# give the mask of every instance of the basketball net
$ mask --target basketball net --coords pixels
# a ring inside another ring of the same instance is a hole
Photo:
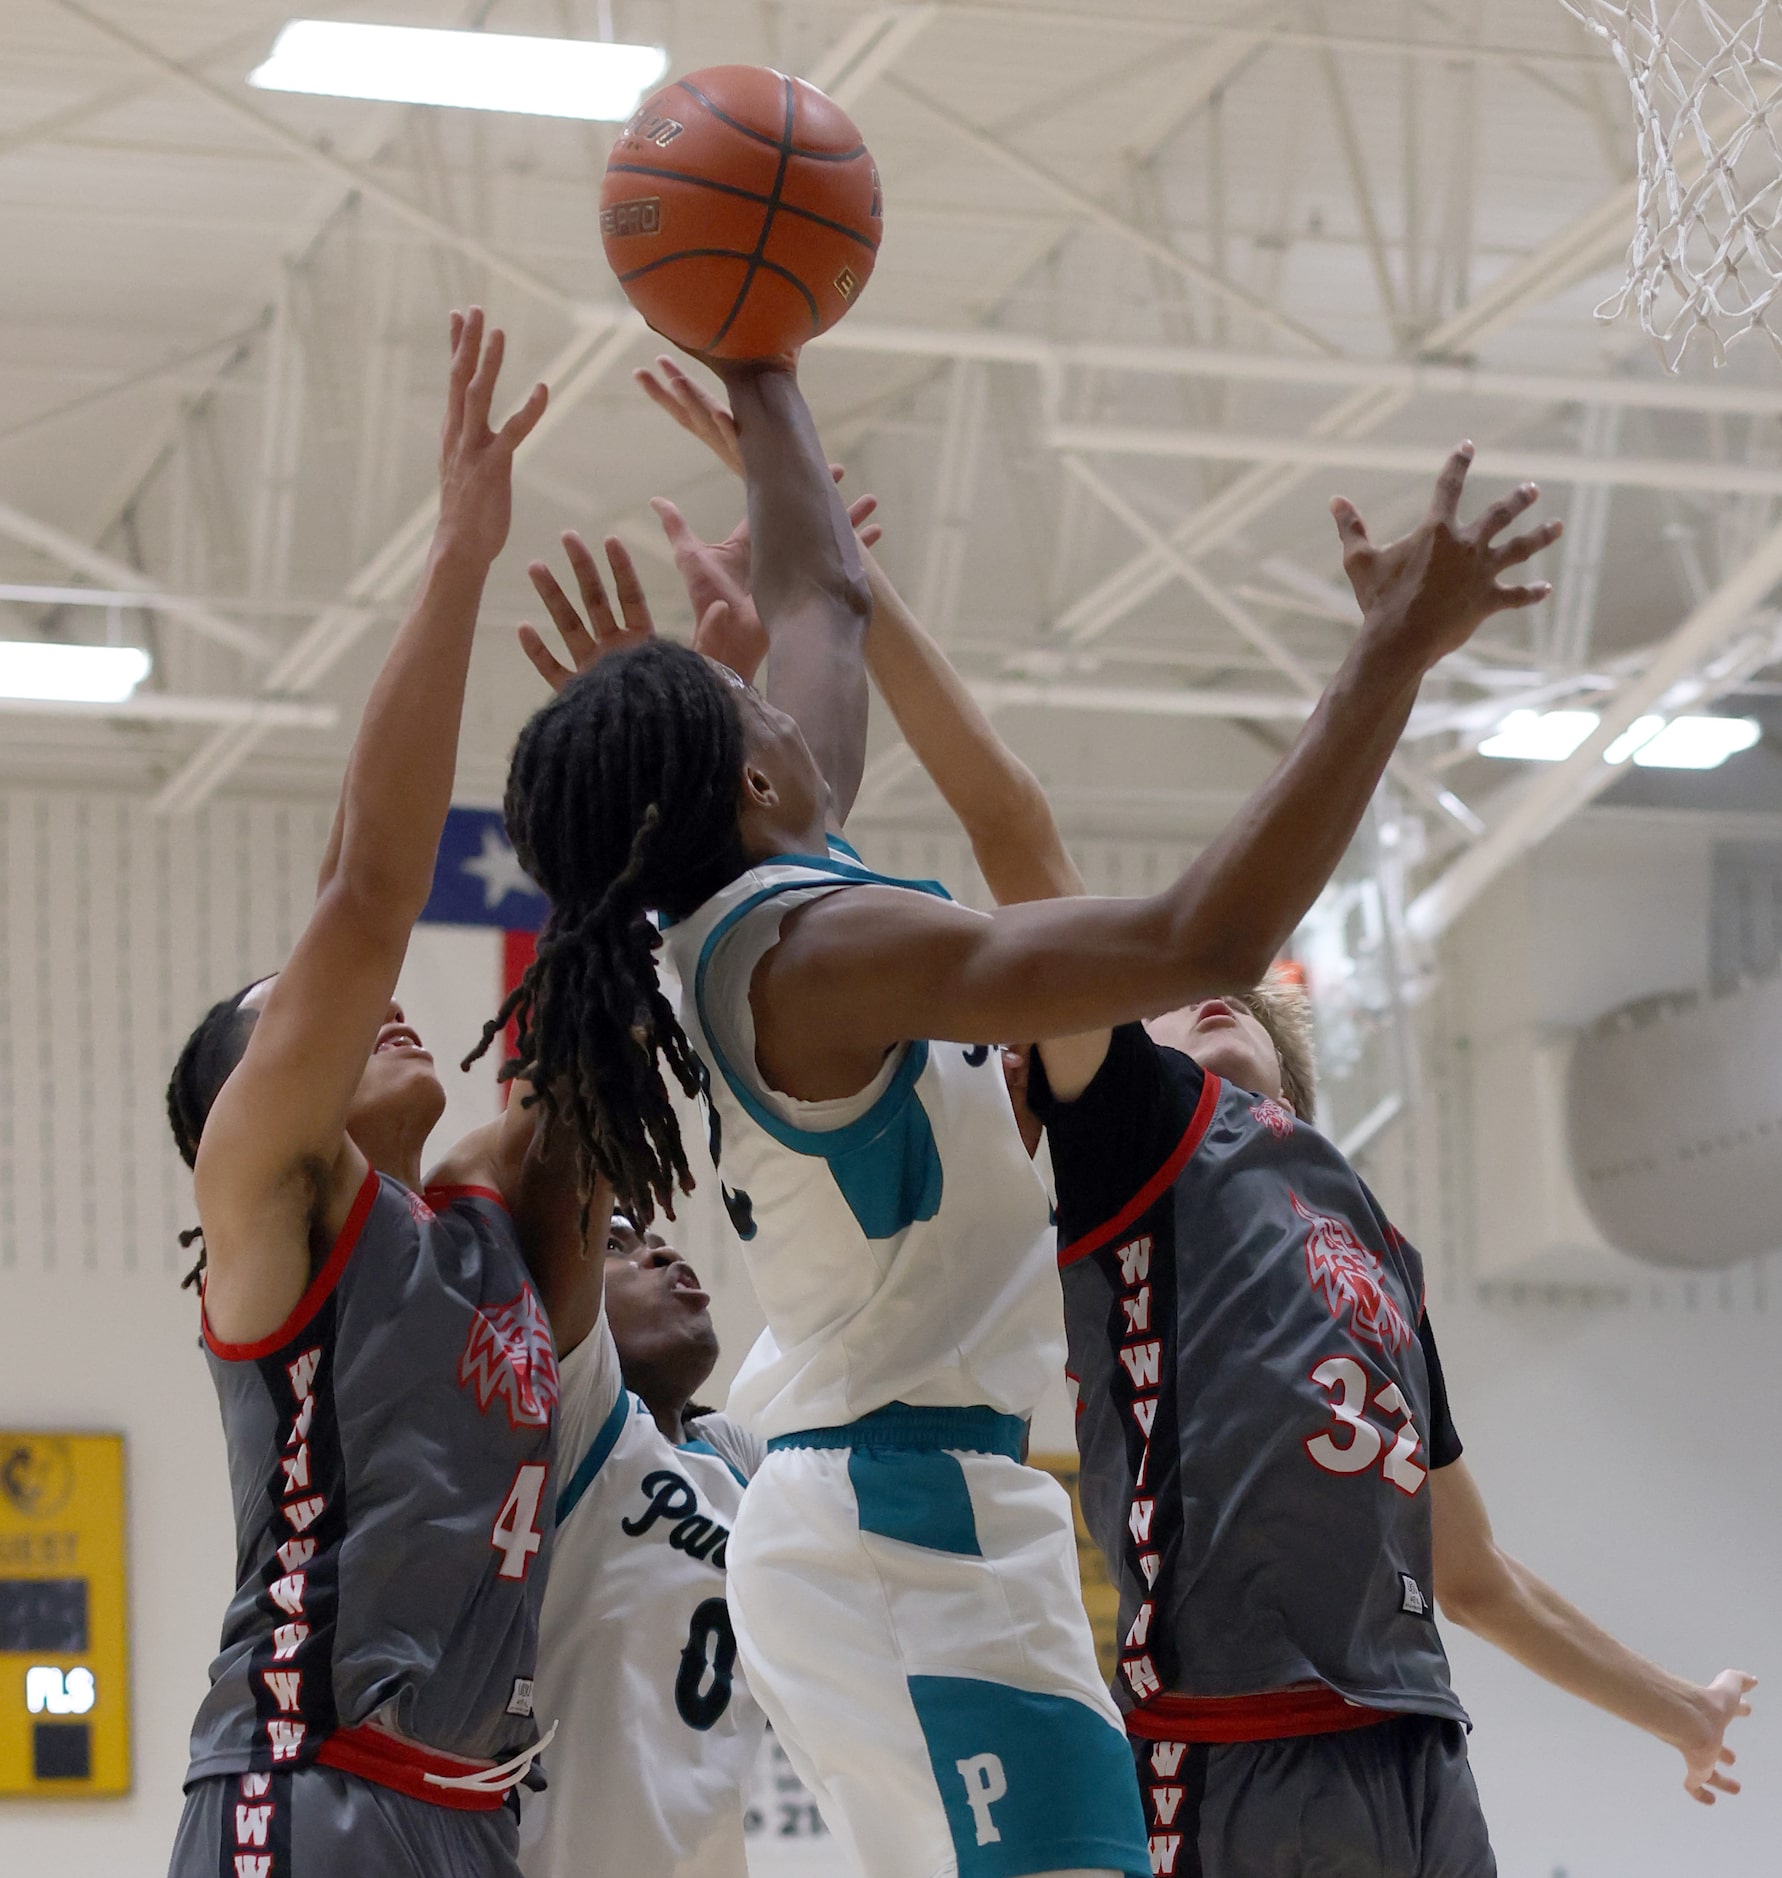
[[[1703,0],[1561,0],[1561,4],[1607,41],[1633,93],[1639,158],[1638,217],[1623,286],[1596,310],[1602,318],[1616,318],[1631,305],[1673,372],[1699,333],[1720,365],[1728,345],[1753,330],[1763,331],[1782,353],[1782,248],[1778,241],[1782,187],[1782,0],[1743,0],[1752,10],[1742,19],[1721,14]]]

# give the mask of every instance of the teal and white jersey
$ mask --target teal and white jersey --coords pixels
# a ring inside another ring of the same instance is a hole
[[[664,1435],[640,1399],[624,1389],[617,1350],[603,1314],[594,1331],[561,1364],[560,1479],[553,1567],[541,1618],[534,1712],[560,1725],[545,1761],[549,1790],[525,1797],[519,1857],[525,1878],[745,1878],[744,1809],[766,1724],[742,1677],[726,1602],[727,1549],[748,1476],[759,1462],[762,1446],[722,1416],[702,1417],[694,1441],[677,1445]]]
[[[788,856],[751,869],[666,933],[666,951],[682,988],[680,1021],[708,1067],[721,1135],[720,1177],[732,1194],[746,1262],[768,1325],[732,1386],[730,1413],[762,1438],[851,1422],[894,1401],[920,1406],[986,1406],[1027,1419],[1064,1363],[1061,1296],[1051,1245],[1047,1196],[1020,1139],[995,1049],[913,1040],[892,1051],[868,1088],[845,1100],[805,1103],[769,1088],[757,1065],[750,988],[756,965],[776,943],[786,916],[814,899],[868,884],[947,896],[937,883],[894,880],[871,872],[838,843],[828,858]]]

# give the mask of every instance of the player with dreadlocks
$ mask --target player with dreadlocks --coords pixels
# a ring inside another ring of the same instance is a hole
[[[1725,1738],[1756,1680],[1734,1669],[1698,1686],[1631,1651],[1499,1546],[1455,1429],[1415,1252],[1387,1223],[1371,1192],[1315,1126],[1316,1074],[1309,996],[1284,972],[1248,990],[1104,1033],[1040,1045],[1019,1079],[1017,1114],[1050,1136],[1085,1519],[1121,1592],[1119,1696],[1146,1796],[1153,1872],[1200,1878],[1269,1872],[1484,1875],[1495,1869],[1433,1606],[1559,1686],[1631,1722],[1684,1755],[1686,1791],[1703,1804],[1740,1791]],[[1001,903],[1086,891],[1043,792],[915,622],[885,630],[901,605],[876,568],[872,673],[908,740],[967,834],[987,885]],[[730,414],[666,361],[651,397],[734,468]],[[1373,549],[1351,531],[1349,571],[1362,592],[1378,572]]]
[[[374,684],[348,766],[316,905],[283,970],[213,1007],[182,1052],[168,1091],[169,1120],[194,1177],[206,1248],[201,1291],[204,1344],[220,1400],[236,1509],[238,1577],[192,1742],[173,1878],[213,1878],[218,1870],[344,1878],[423,1870],[440,1878],[517,1878],[517,1787],[543,1744],[531,1710],[538,1623],[549,1555],[558,1379],[551,1339],[521,1246],[546,1248],[538,1283],[566,1341],[584,1333],[598,1308],[602,1260],[581,1257],[570,1154],[554,1155],[525,1102],[462,1142],[424,1188],[420,1156],[446,1101],[431,1058],[392,997],[413,927],[428,896],[452,784],[469,658],[484,581],[509,532],[513,455],[546,407],[541,385],[499,432],[488,421],[505,342],[476,309],[452,319],[452,363],[441,453],[439,521],[416,601]]]
[[[1539,596],[1497,581],[1546,537],[1492,543],[1527,502],[1508,499],[1464,531],[1454,518],[1471,450],[1451,458],[1431,521],[1382,556],[1363,631],[1304,732],[1248,808],[1182,879],[1151,899],[1045,902],[980,915],[953,905],[937,886],[876,876],[832,836],[854,800],[865,756],[867,578],[790,363],[724,368],[748,483],[754,594],[771,645],[765,698],[685,649],[655,643],[609,658],[565,687],[521,732],[506,795],[509,835],[555,909],[519,1002],[519,1065],[573,1123],[590,1177],[603,1174],[640,1224],[689,1177],[661,1066],[687,1091],[707,1082],[750,1271],[768,1326],[734,1386],[730,1409],[769,1443],[730,1544],[729,1605],[748,1678],[798,1769],[872,1874],[1149,1872],[1133,1763],[1097,1669],[1078,1591],[1070,1510],[1055,1482],[1017,1465],[1028,1418],[1064,1355],[1045,1195],[1021,1144],[988,1038],[1077,1035],[1256,983],[1347,846],[1429,667],[1492,612]],[[656,987],[652,914],[662,917],[683,993],[675,1011]]]

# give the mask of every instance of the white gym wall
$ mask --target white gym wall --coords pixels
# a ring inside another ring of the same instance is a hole
[[[331,804],[228,798],[193,823],[160,824],[127,795],[10,789],[0,797],[0,1323],[0,1424],[123,1429],[128,1439],[136,1793],[118,1802],[0,1807],[0,1872],[73,1878],[156,1872],[172,1839],[188,1730],[231,1584],[232,1542],[220,1430],[175,1235],[194,1215],[159,1104],[166,1073],[186,1029],[206,1003],[278,961],[311,894]],[[1457,1421],[1504,1542],[1633,1645],[1698,1678],[1734,1664],[1782,1676],[1782,1608],[1773,1594],[1782,1526],[1774,1445],[1782,1337],[1782,1270],[1774,1259],[1724,1276],[1674,1277],[1605,1256],[1585,1278],[1502,1245],[1527,1216],[1520,1195],[1482,1193],[1465,1163],[1518,1118],[1476,1112],[1470,1070],[1498,1030],[1538,1019],[1552,1035],[1642,991],[1674,988],[1706,971],[1708,905],[1695,891],[1640,892],[1657,843],[1666,847],[1665,882],[1708,880],[1708,838],[1649,822],[1642,834],[1598,815],[1530,864],[1457,934],[1440,1008],[1426,1015],[1422,1101],[1364,1163],[1385,1204],[1423,1247]],[[1734,1731],[1748,1790],[1708,1813],[1685,1798],[1669,1751],[1567,1698],[1449,1627],[1457,1683],[1478,1724],[1471,1748],[1506,1878],[1771,1878],[1782,1828],[1782,1712],[1771,1700]],[[1597,920],[1575,909],[1543,931],[1538,972],[1512,983],[1467,956],[1474,941],[1502,966],[1501,924],[1524,898],[1562,906],[1582,878]],[[867,833],[869,857],[891,871],[941,875],[969,898],[981,891],[958,836],[918,829]],[[708,1222],[695,1229],[730,1367],[759,1323],[738,1261]],[[1178,847],[1088,839],[1078,845],[1092,886],[1141,889],[1181,864]],[[1061,1397],[1038,1444],[1069,1440]],[[1646,930],[1643,970],[1625,940],[1633,922]],[[761,1878],[791,1870],[762,1848]],[[479,1009],[454,1026],[474,1036]]]

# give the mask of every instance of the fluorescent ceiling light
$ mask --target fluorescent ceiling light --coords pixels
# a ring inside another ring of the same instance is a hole
[[[1666,720],[1661,714],[1641,715],[1605,749],[1603,760],[1610,765],[1619,765],[1632,757],[1654,738],[1665,726]]]
[[[606,42],[295,19],[282,28],[267,60],[249,75],[249,83],[259,88],[342,97],[623,123],[633,114],[644,93],[665,74],[669,62],[664,48]]]
[[[1760,740],[1761,728],[1755,719],[1708,716],[1683,716],[1672,720],[1634,752],[1633,762],[1644,767],[1702,770],[1717,768],[1735,754],[1750,748]]]
[[[1539,712],[1528,708],[1512,711],[1500,725],[1496,733],[1478,746],[1480,755],[1502,759],[1552,762],[1565,760],[1595,731],[1600,720],[1595,712],[1570,710]]]
[[[27,641],[0,641],[0,697],[83,703],[115,703],[127,700],[151,670],[151,657],[140,648],[84,645]]]

